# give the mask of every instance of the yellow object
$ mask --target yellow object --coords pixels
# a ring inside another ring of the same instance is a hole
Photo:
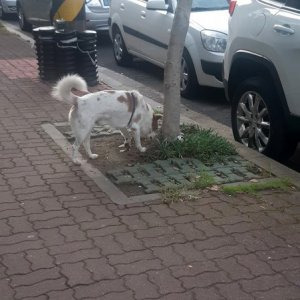
[[[73,21],[77,16],[82,8],[85,2],[85,0],[64,0],[63,2],[58,9],[54,16],[54,20],[61,19],[62,19],[69,22]]]

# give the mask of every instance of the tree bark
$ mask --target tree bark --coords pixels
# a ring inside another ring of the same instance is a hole
[[[185,40],[189,24],[190,13],[192,4],[192,0],[178,0],[174,18],[171,31],[166,63],[164,73],[164,112],[162,130],[163,137],[169,140],[174,140],[179,136],[180,132],[180,88],[181,62]]]

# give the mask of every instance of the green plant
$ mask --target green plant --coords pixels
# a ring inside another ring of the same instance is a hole
[[[289,179],[285,178],[278,178],[270,180],[253,183],[249,182],[236,185],[228,185],[222,186],[221,190],[225,193],[231,195],[236,195],[242,193],[244,193],[252,195],[256,195],[259,191],[268,190],[274,190],[272,189],[286,191],[291,187],[293,186]]]
[[[215,184],[215,182],[214,177],[209,174],[205,172],[203,172],[198,175],[200,176],[196,176],[192,183],[190,188],[193,189],[204,189],[211,186]]]
[[[160,135],[154,143],[148,153],[149,160],[155,160],[173,158],[195,158],[200,160],[205,163],[219,162],[224,160],[225,157],[231,155],[235,155],[236,151],[233,145],[229,143],[226,139],[220,136],[211,129],[202,129],[195,125],[182,125],[181,130],[183,138],[171,142],[163,139]]]
[[[174,185],[175,186],[164,188],[161,190],[162,202],[165,203],[170,203],[177,202],[180,200],[182,193],[182,188],[183,187]]]

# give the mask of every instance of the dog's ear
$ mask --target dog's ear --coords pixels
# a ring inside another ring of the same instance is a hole
[[[155,131],[158,129],[158,121],[163,118],[163,115],[158,113],[154,113],[153,115],[152,124],[152,130]]]

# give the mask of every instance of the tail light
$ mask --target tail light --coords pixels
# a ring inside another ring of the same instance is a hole
[[[230,16],[232,16],[234,12],[237,2],[237,0],[231,0],[229,6],[229,12]]]

